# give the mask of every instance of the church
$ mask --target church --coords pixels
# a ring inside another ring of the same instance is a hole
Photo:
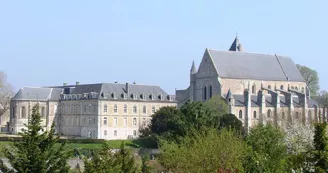
[[[187,101],[206,101],[215,95],[220,95],[227,103],[229,108],[228,112],[237,116],[242,122],[244,127],[248,130],[253,126],[259,123],[265,124],[270,122],[282,126],[288,122],[299,121],[304,123],[319,121],[325,117],[325,111],[319,109],[317,102],[311,99],[309,90],[304,79],[297,68],[296,65],[290,57],[273,54],[264,54],[245,52],[237,36],[228,51],[210,49],[206,49],[198,69],[197,69],[193,61],[190,71],[190,84],[188,88],[184,90],[176,90],[176,97],[179,107]]]

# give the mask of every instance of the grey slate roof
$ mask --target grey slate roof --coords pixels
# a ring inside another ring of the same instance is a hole
[[[280,81],[287,81],[287,77],[289,81],[305,82],[293,61],[289,57],[264,54],[251,53],[235,51],[222,51],[207,49],[209,54],[213,60],[216,67],[218,73],[220,77],[226,78],[245,79],[265,80]]]
[[[51,95],[52,91],[52,88],[45,88],[27,87],[22,87],[18,92],[13,98],[12,100],[36,100],[45,101],[49,99]]]

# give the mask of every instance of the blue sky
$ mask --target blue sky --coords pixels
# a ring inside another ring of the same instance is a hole
[[[198,67],[205,48],[228,50],[237,32],[246,52],[275,53],[292,57],[295,63],[305,65],[318,71],[320,78],[321,89],[328,89],[328,82],[325,76],[328,71],[326,63],[328,44],[328,9],[328,0],[311,1],[307,0],[247,0],[224,1],[220,0],[204,0],[200,1],[182,0],[168,0],[164,1],[144,0],[117,1],[105,0],[90,1],[74,0],[66,1],[62,0],[52,1],[0,1],[0,69],[7,73],[8,81],[13,84],[16,90],[24,86],[37,86],[60,85],[64,82],[73,84],[77,81],[84,83],[109,82],[132,83],[158,85],[173,95],[175,88],[180,89],[186,88],[189,84],[189,70],[193,59]]]

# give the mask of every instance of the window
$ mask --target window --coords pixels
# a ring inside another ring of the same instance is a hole
[[[203,91],[203,100],[206,101],[207,99],[207,90],[206,86],[204,86]]]
[[[145,127],[146,123],[146,118],[143,118],[143,124]]]
[[[212,96],[212,86],[210,84],[209,89],[209,98],[213,97]]]
[[[74,105],[72,105],[71,108],[71,114],[75,113],[74,112]]]
[[[302,87],[301,92],[304,92],[304,87]]]
[[[104,112],[107,112],[107,104],[105,104],[104,107]]]
[[[155,113],[156,109],[155,106],[152,106],[152,113]]]
[[[135,118],[133,118],[133,124],[134,126],[137,125],[137,119]]]
[[[133,132],[133,136],[137,136],[137,133],[135,129]]]
[[[114,119],[114,124],[116,127],[118,123],[117,118],[116,116]]]
[[[118,109],[117,111],[117,105],[115,103],[114,108],[114,113],[117,113]]]
[[[257,118],[257,114],[255,110],[253,113],[253,118],[256,119]]]
[[[133,99],[136,100],[137,99],[137,95],[135,94],[133,94]]]
[[[293,85],[291,88],[292,89],[294,89]]]
[[[104,136],[107,136],[107,130],[104,130]]]
[[[104,125],[107,125],[107,117],[104,117],[103,122]]]
[[[94,118],[94,124],[96,124],[96,118]]]
[[[268,85],[268,89],[271,89],[271,85]]]
[[[272,115],[271,110],[270,108],[267,112],[267,118],[271,118],[271,113]]]
[[[67,105],[66,108],[65,113],[67,114],[69,111],[69,107]]]
[[[117,136],[117,130],[114,130],[114,136]]]
[[[21,109],[21,118],[26,118],[26,107],[23,106]]]
[[[12,117],[15,118],[16,110],[15,106],[13,106],[12,111]]]
[[[286,117],[285,116],[285,112],[282,112],[282,118],[284,121]]]
[[[126,128],[127,124],[127,118],[125,116],[124,121],[124,125]]]
[[[298,87],[294,87],[296,88],[294,89],[298,91]]]
[[[312,111],[308,110],[308,122],[312,122],[312,117],[311,112]]]
[[[125,103],[124,108],[124,113],[127,113],[127,105]]]
[[[143,107],[143,113],[146,114],[147,110],[146,112],[147,109],[145,104]]]
[[[299,112],[297,110],[295,113],[295,118],[298,119],[299,119]]]
[[[281,90],[284,90],[284,86],[282,84],[280,87]]]
[[[253,84],[252,89],[252,94],[256,94],[256,86],[257,85]]]
[[[89,116],[88,120],[89,126],[91,123],[91,118]]]
[[[88,111],[87,110],[87,106],[85,104],[84,106],[84,112]]]
[[[79,119],[80,118],[76,117],[76,125],[79,125]]]
[[[89,104],[89,106],[88,109],[89,107],[88,111],[91,112],[91,104]]]
[[[97,112],[97,106],[95,104],[93,107],[93,112]]]
[[[243,118],[242,111],[241,109],[239,112],[239,118],[242,119]]]
[[[137,106],[135,104],[133,107],[133,113],[137,113]]]
[[[45,107],[42,107],[41,110],[41,116],[44,117],[45,117],[46,111],[45,112]]]

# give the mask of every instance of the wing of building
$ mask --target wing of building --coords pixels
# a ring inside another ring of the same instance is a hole
[[[110,139],[125,139],[138,137],[138,132],[139,128],[145,126],[150,122],[151,116],[158,108],[165,106],[176,106],[175,96],[167,94],[164,90],[157,86],[153,86],[132,84],[103,83],[95,84],[82,84],[76,83],[76,85],[69,85],[46,87],[27,87],[21,88],[11,101],[10,122],[9,131],[15,134],[21,131],[21,130],[28,121],[29,116],[31,116],[32,107],[38,103],[40,107],[40,111],[43,125],[47,131],[51,126],[55,122],[56,133],[67,136],[73,136],[87,138]]]
[[[304,79],[291,58],[286,56],[243,52],[243,46],[239,42],[238,38],[236,37],[228,52],[210,49],[206,49],[198,69],[198,71],[193,61],[190,73],[190,84],[188,88],[184,90],[176,90],[176,99],[179,103],[179,105],[184,104],[187,100],[204,101],[208,100],[214,95],[220,95],[226,100],[229,105],[229,112],[236,115],[243,123],[248,128],[260,122],[264,123],[271,122],[281,124],[287,120],[298,120],[306,122],[320,119],[321,113],[316,102],[310,98],[309,92]]]

